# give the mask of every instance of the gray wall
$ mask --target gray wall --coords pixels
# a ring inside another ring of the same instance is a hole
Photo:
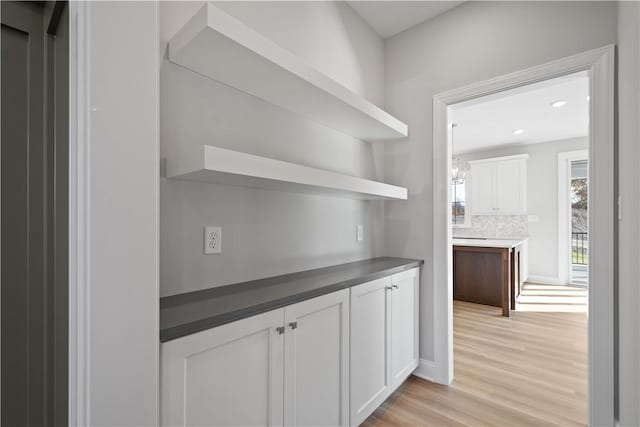
[[[639,262],[640,247],[638,242],[640,219],[638,214],[640,207],[639,200],[640,176],[638,170],[640,156],[640,2],[620,2],[618,13],[618,142],[619,191],[622,199],[619,240],[618,328],[618,379],[618,418],[622,426],[640,426],[640,366],[639,333],[640,318],[638,308],[640,304],[639,279],[640,275]]]
[[[77,326],[85,333],[80,351],[86,358],[86,370],[80,372],[87,396],[81,396],[80,403],[87,406],[86,419],[77,420],[78,425],[105,426],[158,426],[158,329],[158,186],[159,178],[158,95],[158,35],[157,2],[94,2],[82,4],[71,2],[73,9],[87,8],[88,31],[86,35],[89,73],[79,83],[87,97],[87,105],[79,105],[88,121],[88,135],[79,135],[79,144],[84,147],[82,165],[88,168],[81,184],[86,186],[86,233],[86,245],[78,248],[86,259],[86,275],[77,279],[87,288],[79,309],[86,312],[87,322]]]
[[[528,222],[528,275],[535,276],[559,281],[558,248],[558,153],[563,152],[588,149],[588,137],[534,144],[515,146],[469,153],[457,157],[464,161],[528,153],[530,157],[527,162],[527,203],[528,215],[534,215],[538,217],[538,222]],[[454,229],[454,235],[466,234],[464,229]]]
[[[408,203],[387,202],[385,206],[385,251],[387,255],[405,256],[425,259],[424,273],[421,277],[421,358],[434,361],[434,350],[432,234],[432,99],[434,94],[498,76],[587,50],[617,42],[617,5],[613,2],[468,2],[438,17],[393,37],[385,42],[385,98],[387,109],[409,124],[410,136],[408,144],[386,144],[385,149],[385,180],[391,183],[408,187],[410,196]]]
[[[382,233],[382,202],[359,201],[165,179],[160,182],[160,280],[162,296],[209,287],[367,258],[378,252]],[[372,179],[382,176],[381,149],[310,121],[169,62],[166,58],[166,42],[204,3],[160,2],[160,39],[161,145],[163,158],[169,145],[208,144]],[[286,2],[230,3],[220,2],[218,6],[345,85],[379,105],[383,103],[384,50],[382,41],[349,6],[343,3],[325,2]],[[222,226],[222,255],[205,255],[203,251],[203,228],[206,224]],[[356,227],[359,223],[364,226],[364,242],[356,242]]]

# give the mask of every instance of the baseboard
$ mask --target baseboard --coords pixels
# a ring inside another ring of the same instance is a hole
[[[556,277],[544,276],[530,275],[532,274],[528,275],[526,282],[535,283],[553,285],[566,285],[566,283],[565,283],[558,278]]]
[[[438,377],[435,362],[424,359],[420,359],[419,362],[418,367],[414,370],[413,375],[426,380],[433,382],[438,382],[437,379]]]

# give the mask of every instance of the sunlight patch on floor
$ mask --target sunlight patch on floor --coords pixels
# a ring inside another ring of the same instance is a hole
[[[531,312],[588,312],[588,291],[587,287],[537,284],[528,282],[523,284],[521,293],[516,304],[516,311]]]

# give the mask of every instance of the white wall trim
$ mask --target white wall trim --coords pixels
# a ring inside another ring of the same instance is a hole
[[[420,358],[419,361],[418,367],[414,370],[413,375],[418,377],[432,382],[436,382],[437,374],[437,368],[435,362]]]
[[[558,153],[558,173],[557,177],[558,195],[558,280],[561,284],[568,284],[571,280],[571,275],[569,266],[571,262],[571,246],[570,242],[571,230],[571,211],[568,204],[570,188],[571,162],[577,160],[583,160],[588,159],[588,150],[576,150],[578,151],[562,152]]]
[[[69,14],[70,22],[69,35],[70,39],[69,64],[69,245],[69,426],[86,426],[89,419],[87,395],[89,388],[89,380],[88,362],[89,358],[88,337],[88,324],[89,312],[87,281],[89,270],[87,249],[89,241],[88,228],[89,207],[87,191],[89,184],[87,157],[87,142],[89,133],[88,106],[88,82],[89,68],[88,31],[89,25],[86,4],[82,2],[69,2]]]
[[[614,121],[615,45],[603,47],[439,94],[433,97],[433,243],[434,323],[435,363],[438,374],[434,376],[436,382],[449,383],[453,378],[452,284],[451,195],[449,180],[451,165],[451,142],[447,131],[448,109],[450,105],[572,73],[588,71],[590,79],[590,121],[589,148],[591,163],[589,170],[590,192],[590,208],[591,258],[599,261],[589,267],[589,425],[614,425],[614,308],[615,266],[614,261],[615,237],[615,216]]]

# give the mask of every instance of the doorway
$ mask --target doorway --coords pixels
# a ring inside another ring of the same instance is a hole
[[[499,423],[506,423],[510,410],[525,411],[525,404],[539,409],[537,423],[586,425],[587,421],[587,290],[561,285],[558,279],[558,241],[572,237],[558,234],[557,191],[564,185],[575,200],[564,199],[567,206],[576,217],[575,209],[587,206],[579,197],[584,190],[581,179],[586,177],[576,160],[568,163],[572,178],[559,182],[555,174],[559,156],[568,149],[588,148],[589,116],[589,78],[584,72],[546,80],[450,106],[452,165],[452,204],[455,381],[451,389],[476,377],[483,386],[498,390],[509,389],[510,403],[485,402],[493,411]],[[514,381],[537,385],[547,392],[540,394],[533,393],[525,387],[511,387]],[[456,215],[471,217],[468,221],[455,220]],[[482,399],[481,389],[468,389]],[[461,194],[455,188],[466,184],[466,191]],[[512,298],[504,300],[505,288]],[[562,337],[557,329],[561,323],[563,327]]]
[[[450,105],[585,70],[589,77],[590,99],[589,112],[589,157],[591,161],[589,169],[589,254],[591,259],[598,259],[597,263],[592,262],[589,269],[588,346],[589,364],[588,369],[589,425],[610,425],[614,419],[614,318],[613,313],[615,216],[614,211],[615,190],[614,181],[614,46],[607,46],[500,77],[443,93],[434,97],[434,190],[433,213],[434,263],[433,274],[435,309],[435,324],[446,325],[435,330],[435,381],[449,384],[453,379],[453,295],[452,270],[451,196],[450,188],[452,155],[447,112]]]

